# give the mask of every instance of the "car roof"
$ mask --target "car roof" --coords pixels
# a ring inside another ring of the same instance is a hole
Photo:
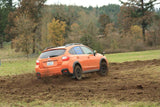
[[[71,44],[67,44],[63,46],[53,47],[48,47],[43,50],[43,52],[54,50],[59,49],[69,49],[75,46],[85,46],[83,44],[79,43],[69,43]]]

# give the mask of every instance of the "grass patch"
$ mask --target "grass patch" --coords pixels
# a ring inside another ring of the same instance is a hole
[[[27,73],[31,73],[35,72],[34,68],[35,66],[35,62],[38,56],[39,55],[30,55],[30,57],[31,58],[27,59],[23,52],[15,52],[15,49],[11,49],[11,43],[9,42],[4,42],[4,48],[0,49],[0,76],[15,75]]]
[[[7,42],[4,42],[4,46],[1,50],[0,48],[0,59],[12,58],[16,58],[24,56],[24,53],[20,52],[15,52],[15,49],[11,49],[11,43],[9,42],[5,43]]]
[[[6,61],[2,61],[1,63],[0,70],[0,76],[15,75],[27,73],[32,73],[36,71],[34,70],[35,64],[35,60],[37,59],[33,58],[28,59],[24,58],[20,58],[22,59],[15,60],[11,61],[13,60],[9,61],[10,60]]]
[[[156,59],[160,59],[160,50],[150,50],[148,51],[134,52],[121,53],[111,54],[107,54],[105,55],[109,62],[121,62],[119,63],[129,61],[144,60],[149,60]]]
[[[27,59],[27,58],[24,57],[23,53],[19,52],[20,53],[17,53],[12,49],[10,47],[9,43],[5,45],[4,49],[1,49],[0,54],[1,63],[0,68],[0,76],[13,75],[15,75],[27,73],[31,73],[35,72],[34,67],[35,67],[35,63],[37,56],[37,55],[32,58]],[[129,61],[141,60],[145,60],[160,59],[160,50],[148,50],[150,51],[133,52],[121,53],[111,54],[107,54],[105,55],[107,58],[109,62],[117,62],[119,63]]]

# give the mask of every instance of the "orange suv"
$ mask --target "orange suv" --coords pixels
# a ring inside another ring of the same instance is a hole
[[[36,68],[35,66],[36,75],[38,79],[42,77],[49,76],[66,74],[70,75],[75,78],[79,80],[82,78],[82,74],[85,73],[93,72],[97,71],[100,75],[105,76],[108,72],[108,62],[105,56],[101,54],[97,53],[90,48],[82,44],[76,43],[72,43],[70,44],[66,44],[68,45],[52,48],[48,48],[43,51],[40,55],[36,62]]]

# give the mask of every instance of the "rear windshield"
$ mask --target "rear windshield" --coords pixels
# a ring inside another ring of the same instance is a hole
[[[45,58],[56,57],[64,54],[65,50],[66,49],[59,49],[57,50],[53,50],[42,53],[41,52],[40,58],[43,59]]]

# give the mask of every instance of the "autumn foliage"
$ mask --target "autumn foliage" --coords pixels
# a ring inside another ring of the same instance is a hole
[[[15,22],[16,20],[15,28],[14,26],[13,32],[18,32],[17,35],[13,40],[14,48],[16,48],[16,51],[21,51],[26,53],[28,57],[28,54],[32,53],[32,49],[33,39],[32,39],[34,34],[33,31],[33,30],[36,25],[31,22],[33,21],[29,18],[28,17],[27,15],[21,15],[23,16],[16,17]]]
[[[47,36],[50,42],[51,46],[62,46],[64,43],[64,39],[65,29],[66,25],[65,22],[53,19],[51,23],[48,24],[48,36]]]
[[[82,43],[90,47],[99,52],[107,51],[108,53],[113,52],[137,51],[154,48],[155,49],[160,46],[159,40],[160,42],[160,9],[153,9],[154,3],[158,0],[152,0],[148,1],[144,0],[129,0],[125,1],[121,0],[122,6],[118,5],[112,4],[106,6],[98,7],[81,7],[77,6],[55,5],[45,5],[45,0],[20,0],[18,3],[16,8],[10,10],[4,6],[4,8],[0,1],[0,14],[0,23],[2,26],[0,26],[0,47],[2,47],[3,42],[11,42],[13,48],[17,51],[23,51],[27,55],[32,54],[36,54],[40,52],[47,47],[53,47],[60,46],[65,44],[74,42],[78,43]],[[9,10],[6,17],[6,14],[3,13],[5,9]],[[5,17],[7,20],[6,22]],[[2,1],[8,1],[4,0]]]

